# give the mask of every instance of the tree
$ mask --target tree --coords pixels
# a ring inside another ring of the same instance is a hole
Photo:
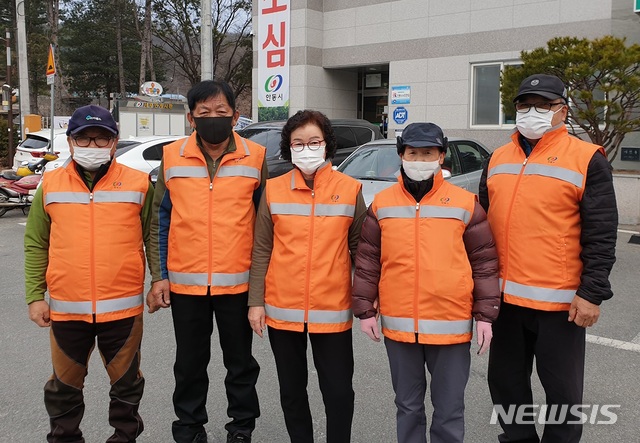
[[[605,36],[594,40],[582,39],[571,37],[560,37],[550,40],[545,47],[521,52],[522,65],[507,66],[503,72],[501,80],[501,93],[504,98],[503,107],[505,112],[513,106],[509,99],[516,96],[520,82],[529,75],[540,73],[555,75],[561,79],[567,87],[569,99],[568,123],[573,134],[578,135],[583,131],[593,143],[604,147],[610,163],[616,158],[620,146],[627,133],[640,130],[640,44],[626,45],[626,39],[610,36]]]
[[[251,20],[251,0],[212,0],[214,78],[225,80],[233,87],[236,97],[250,88],[252,59],[250,30]],[[168,59],[175,61],[181,72],[192,86],[201,80],[200,35],[201,24],[200,13],[200,0],[165,0],[154,1],[155,25],[154,34],[161,42],[159,47]]]

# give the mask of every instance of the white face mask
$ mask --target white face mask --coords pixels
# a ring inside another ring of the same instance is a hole
[[[300,152],[291,151],[292,163],[306,175],[312,175],[325,161],[325,145],[314,151],[313,151],[306,147]]]
[[[96,148],[86,147],[82,148],[76,146],[72,156],[74,161],[88,171],[95,171],[103,164],[107,163],[111,158],[111,148]]]
[[[440,168],[440,164],[439,160],[431,161],[407,161],[403,159],[402,161],[403,167],[405,173],[411,180],[418,181],[423,181],[428,179],[432,177]]]
[[[552,128],[551,122],[554,115],[562,109],[562,108],[554,112],[541,113],[536,110],[534,106],[526,113],[517,113],[516,118],[516,126],[518,130],[525,138],[533,140],[539,140],[547,132]]]

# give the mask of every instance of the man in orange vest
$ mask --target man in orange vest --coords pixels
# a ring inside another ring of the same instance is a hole
[[[498,314],[499,302],[497,254],[485,213],[474,194],[445,181],[441,169],[447,149],[447,140],[438,126],[432,123],[413,123],[405,127],[396,147],[403,161],[399,183],[378,193],[367,212],[357,250],[353,294],[353,314],[360,319],[361,329],[374,341],[380,341],[377,323],[378,303],[397,407],[397,438],[399,443],[426,443],[426,421],[424,400],[426,391],[425,363],[431,377],[431,399],[434,409],[430,431],[430,443],[461,443],[464,439],[464,391],[469,377],[472,324],[476,319],[479,354],[488,349],[491,341],[491,324]]]
[[[34,196],[25,231],[25,264],[26,296],[31,320],[41,327],[50,327],[53,374],[45,386],[45,405],[50,418],[51,429],[46,439],[50,443],[69,442],[80,443],[85,441],[79,426],[84,412],[83,389],[89,358],[96,341],[111,382],[109,413],[109,421],[116,431],[106,442],[134,442],[144,429],[138,411],[145,381],[139,369],[143,319],[143,298],[145,271],[143,242],[148,243],[153,188],[146,174],[118,164],[114,158],[118,137],[118,126],[108,111],[98,106],[90,105],[76,109],[69,122],[67,132],[71,158],[61,167],[44,175],[42,185]],[[49,291],[49,302],[45,301],[45,290]]]
[[[617,210],[610,166],[602,148],[569,135],[565,125],[568,110],[567,91],[562,81],[554,75],[534,74],[523,81],[515,98],[516,128],[509,143],[495,150],[483,172],[480,187],[480,201],[487,212],[500,258],[500,279],[503,302],[499,318],[494,324],[494,339],[490,351],[488,379],[494,407],[507,411],[532,404],[531,376],[534,357],[538,374],[546,395],[546,424],[542,438],[542,442],[579,442],[582,431],[581,417],[571,410],[571,406],[582,404],[585,354],[585,329],[598,321],[601,302],[612,297],[609,274],[615,261],[617,226]],[[509,421],[498,415],[504,433],[498,437],[500,442],[540,442],[535,425],[537,419]]]
[[[207,442],[207,436],[204,426],[208,420],[206,405],[209,382],[207,368],[209,363],[214,313],[226,372],[225,385],[228,401],[227,413],[233,419],[226,426],[228,443],[249,443],[259,412],[256,384],[260,368],[252,353],[252,331],[248,319],[248,285],[256,212],[267,175],[264,147],[241,137],[232,130],[238,119],[233,91],[226,82],[204,81],[194,86],[188,93],[189,112],[187,118],[195,132],[189,137],[165,146],[154,198],[151,237],[151,268],[153,285],[147,297],[150,312],[171,306],[177,348],[174,368],[175,384],[173,403],[177,419],[172,426],[173,439],[178,443]]]

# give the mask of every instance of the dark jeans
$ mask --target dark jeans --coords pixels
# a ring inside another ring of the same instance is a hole
[[[354,368],[352,337],[352,330],[335,333],[308,333],[311,342],[314,364],[318,373],[319,385],[325,406],[327,443],[350,443],[351,429],[354,407],[354,394],[352,383]],[[287,429],[292,443],[313,443],[313,426],[307,391],[308,379],[307,356],[307,333],[274,329],[269,326],[268,333],[270,343],[275,359],[280,390],[280,398]]]
[[[141,314],[134,317],[103,323],[89,323],[81,321],[52,321],[50,331],[52,360],[54,372],[44,389],[45,405],[50,418],[51,430],[47,436],[48,443],[85,443],[79,426],[83,416],[85,407],[83,396],[83,390],[89,359],[95,345],[96,340],[111,382],[109,412],[109,422],[115,429],[114,434],[106,442],[111,443],[133,443],[143,430],[143,423],[138,413],[138,409],[144,387],[144,379],[139,370],[143,320]]]
[[[257,394],[255,386],[258,378],[260,367],[252,355],[252,337],[253,333],[248,321],[248,293],[208,296],[193,296],[171,293],[171,307],[177,347],[174,373],[176,385],[173,397],[174,410],[178,419],[172,425],[173,436],[176,442],[191,442],[195,435],[204,431],[204,425],[208,420],[206,406],[209,381],[207,370],[211,354],[211,339],[214,313],[218,330],[224,365],[227,371],[225,385],[228,403],[227,414],[232,420],[224,426],[229,433],[237,431],[250,435],[255,427],[255,420],[260,414]]]
[[[568,320],[568,311],[550,312],[525,308],[503,302],[498,319],[493,325],[493,337],[489,356],[488,381],[492,399],[495,405],[501,405],[506,412],[511,405],[530,405],[534,402],[531,387],[531,379],[534,356],[536,360],[536,369],[546,394],[547,411],[560,410],[562,404],[568,407],[582,403],[584,374],[585,350],[585,329]],[[546,424],[541,442],[548,443],[576,443],[580,441],[582,424]],[[499,417],[500,423],[505,433],[499,436],[499,442],[539,443],[540,439],[533,424],[506,423]],[[579,420],[581,418],[568,413],[564,422]],[[558,405],[557,409],[550,406]]]

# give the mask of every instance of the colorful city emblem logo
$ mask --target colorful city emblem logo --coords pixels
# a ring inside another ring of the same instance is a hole
[[[268,77],[265,83],[265,91],[268,93],[272,93],[278,91],[281,87],[283,83],[283,79],[282,75],[273,75]]]
[[[441,203],[444,204],[448,204],[450,202],[450,198],[448,197],[442,197],[440,200]]]
[[[550,156],[552,157],[548,157],[547,160],[550,163],[555,163],[558,159],[558,157],[554,156]]]

